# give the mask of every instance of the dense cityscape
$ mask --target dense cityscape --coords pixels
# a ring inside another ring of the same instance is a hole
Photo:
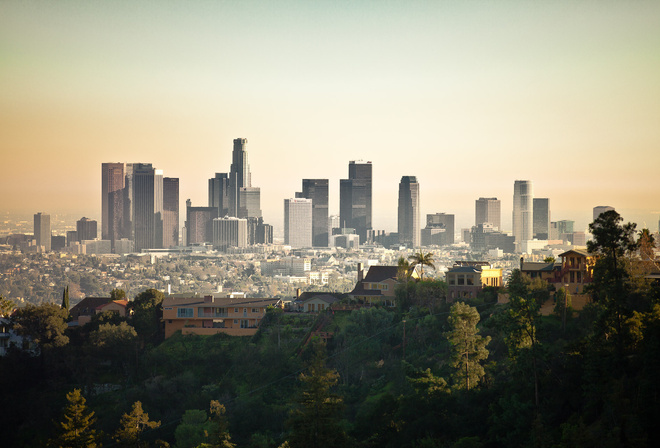
[[[651,448],[660,445],[660,175],[660,1],[611,1],[302,1],[14,1],[0,1],[0,265],[0,430],[2,447],[279,448]]]

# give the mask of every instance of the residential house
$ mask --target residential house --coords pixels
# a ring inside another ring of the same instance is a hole
[[[68,311],[71,318],[71,324],[76,325],[84,325],[91,322],[92,316],[96,314],[98,308],[113,302],[111,298],[107,297],[87,297],[74,306]]]
[[[447,284],[447,301],[452,302],[457,299],[474,299],[485,286],[498,287],[502,287],[502,269],[491,267],[488,263],[480,262],[474,263],[458,263],[445,273]]]
[[[187,298],[167,297],[163,300],[163,318],[165,325],[165,338],[172,336],[175,332],[180,331],[184,334],[210,335],[219,333],[223,333],[235,336],[249,336],[254,335],[269,306],[282,307],[281,299],[245,298],[218,298],[211,296]]]
[[[358,262],[358,280],[354,289],[348,294],[351,299],[360,300],[370,304],[379,303],[388,306],[395,306],[395,288],[398,282],[398,266],[388,266],[374,265],[369,268],[365,277],[362,264]]]
[[[562,259],[561,278],[561,285],[568,288],[569,293],[574,294],[582,294],[585,286],[591,283],[593,278],[593,270],[595,262],[595,257],[585,250],[577,249],[573,249],[559,255]]]

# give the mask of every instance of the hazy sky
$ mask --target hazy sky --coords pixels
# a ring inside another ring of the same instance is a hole
[[[207,205],[207,178],[229,170],[233,138],[247,137],[253,185],[261,187],[264,218],[277,228],[282,228],[283,200],[301,189],[302,178],[330,178],[330,213],[338,213],[339,179],[347,177],[349,160],[372,160],[374,177],[374,228],[395,231],[398,184],[402,175],[416,175],[420,183],[422,213],[455,213],[458,228],[474,224],[474,200],[481,196],[501,198],[504,227],[510,228],[514,179],[532,179],[536,197],[549,197],[553,220],[575,219],[579,228],[590,222],[593,205],[614,205],[624,218],[657,228],[660,203],[660,1],[650,1],[258,1],[4,1],[0,3],[0,209],[27,213],[67,211],[100,219],[101,162],[151,162],[167,176],[180,178],[183,226],[185,199],[191,198],[194,205]]]

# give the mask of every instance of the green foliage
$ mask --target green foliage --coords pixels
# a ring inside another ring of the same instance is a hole
[[[68,311],[54,304],[47,303],[37,306],[28,304],[25,308],[21,308],[16,311],[13,316],[15,331],[19,334],[30,338],[43,349],[47,349],[64,346],[69,342],[69,338],[64,334],[67,328],[66,319],[68,316]]]
[[[63,291],[62,305],[62,309],[66,310],[68,313],[69,307],[70,309],[69,291],[69,287],[67,286]]]
[[[481,363],[488,358],[489,351],[485,348],[492,338],[480,336],[477,327],[480,317],[477,309],[462,302],[458,302],[451,306],[451,314],[448,319],[451,330],[445,335],[452,346],[452,357],[450,365],[456,369],[453,376],[455,386],[459,389],[469,390],[477,385],[483,377],[485,373]]]
[[[90,342],[97,347],[105,347],[113,349],[120,349],[125,348],[131,344],[136,340],[137,336],[136,330],[125,322],[122,322],[117,325],[110,323],[102,324],[98,329],[90,334]]]
[[[331,392],[331,388],[336,385],[339,376],[337,372],[324,366],[324,356],[325,351],[319,343],[314,348],[313,356],[305,373],[300,374],[301,389],[296,398],[288,423],[290,431],[288,441],[291,448],[323,448],[344,447],[347,443],[347,437],[340,424],[343,407],[343,399],[335,393]]]
[[[162,339],[162,328],[160,320],[162,316],[162,302],[164,297],[163,293],[155,289],[149,289],[137,295],[133,301],[129,302],[128,309],[131,314],[130,322],[143,340],[150,341],[158,341]]]
[[[142,410],[142,402],[138,401],[133,404],[131,412],[122,416],[119,429],[115,433],[113,437],[120,447],[145,447],[148,445],[141,440],[141,435],[146,430],[160,427],[160,421],[150,421],[147,413]]]
[[[49,441],[49,446],[60,448],[95,448],[100,445],[99,440],[101,436],[93,427],[96,420],[94,416],[94,412],[88,412],[85,399],[82,395],[80,389],[75,389],[66,396],[68,402],[63,411],[63,420],[57,424],[57,436],[53,439]]]
[[[424,267],[426,266],[435,269],[434,260],[434,256],[432,252],[424,253],[421,250],[416,254],[409,256],[409,260],[411,261],[410,266],[411,270],[415,270],[417,266],[419,266],[420,276],[420,280],[423,280],[424,276]]]
[[[113,289],[110,293],[110,298],[113,300],[122,300],[126,299],[126,294],[124,290],[122,289]]]
[[[13,301],[4,298],[4,297],[0,296],[0,317],[9,317],[15,308],[15,305]]]
[[[175,430],[176,448],[194,448],[206,442],[208,430],[208,418],[207,413],[203,410],[186,410],[182,418],[180,423]]]

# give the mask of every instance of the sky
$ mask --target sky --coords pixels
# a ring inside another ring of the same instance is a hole
[[[403,175],[416,175],[420,185],[422,222],[427,213],[454,213],[457,228],[474,225],[474,201],[480,197],[498,197],[502,202],[503,227],[510,230],[514,180],[532,180],[535,197],[550,197],[552,220],[571,219],[582,229],[590,222],[594,205],[612,205],[627,220],[657,230],[660,205],[660,2],[656,1],[348,1],[1,1],[0,12],[0,211],[27,213],[76,213],[101,220],[101,162],[147,162],[180,180],[181,226],[185,217],[185,200],[191,198],[193,205],[207,206],[207,181],[214,173],[229,171],[233,138],[246,138],[253,185],[261,188],[263,218],[281,232],[284,199],[294,197],[304,177],[330,179],[330,214],[339,214],[339,179],[347,177],[349,160],[373,162],[373,228],[396,232],[398,183]]]

